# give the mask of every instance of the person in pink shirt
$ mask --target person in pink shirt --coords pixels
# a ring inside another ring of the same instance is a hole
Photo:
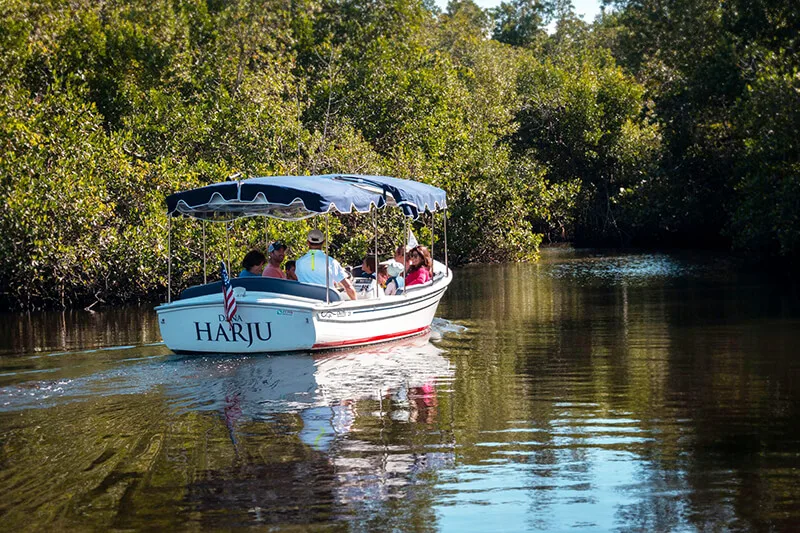
[[[407,287],[428,282],[432,280],[432,271],[433,263],[428,248],[424,246],[417,246],[408,253],[408,267],[405,279],[405,286]]]
[[[268,277],[286,279],[287,277],[283,270],[281,269],[281,265],[285,257],[287,246],[280,241],[276,241],[269,245],[268,252],[268,263],[264,268],[262,274],[263,277]]]

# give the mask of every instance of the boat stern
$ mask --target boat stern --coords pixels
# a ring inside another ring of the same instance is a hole
[[[176,353],[251,353],[284,352],[310,349],[314,344],[316,336],[312,310],[278,301],[256,301],[250,302],[238,297],[238,311],[230,322],[225,319],[221,295],[208,301],[181,300],[156,307],[158,322],[165,345]],[[208,298],[192,300],[210,300]]]

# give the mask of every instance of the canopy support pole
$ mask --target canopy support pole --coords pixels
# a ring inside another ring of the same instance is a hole
[[[403,292],[404,297],[407,296],[406,286],[405,283],[407,276],[406,267],[407,269],[407,256],[408,242],[409,232],[408,221],[408,217],[404,214],[403,216],[405,228],[403,254]]]
[[[326,264],[326,304],[330,305],[330,280],[329,257],[329,220],[330,214],[326,213],[325,219],[326,223],[326,237],[325,242]]]
[[[380,287],[378,281],[378,267],[379,263],[378,252],[378,235],[377,212],[377,207],[374,208],[373,215],[373,223],[375,235],[375,247],[374,251],[375,263],[375,270],[373,274],[376,280],[376,284],[375,297],[379,299],[379,293]]]
[[[431,265],[431,277],[433,277],[435,268],[434,267],[433,261],[435,261],[434,253],[435,233],[435,211],[431,211],[431,246],[430,251],[432,264]]]
[[[171,265],[172,261],[171,250],[171,222],[172,216],[168,214],[168,243],[167,241],[168,249],[168,271],[167,282],[168,288],[168,303],[171,303]]]
[[[206,221],[205,218],[202,222],[203,242],[203,264],[204,284],[207,284],[207,263],[206,240]]]
[[[226,221],[225,224],[226,248],[226,261],[229,278],[232,274],[230,267],[230,245],[229,226],[229,222]]]
[[[446,271],[444,275],[449,276],[448,254],[447,237],[447,209],[445,209],[443,213],[444,217],[444,255]]]
[[[264,217],[265,242],[265,251],[268,251],[269,246],[270,242],[268,227],[268,221],[267,217]]]

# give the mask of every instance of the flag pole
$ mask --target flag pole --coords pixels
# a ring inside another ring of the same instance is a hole
[[[230,246],[229,225],[229,221],[226,221],[225,224],[226,249],[226,263],[227,263],[226,267],[229,274],[230,277],[231,268],[230,270]]]

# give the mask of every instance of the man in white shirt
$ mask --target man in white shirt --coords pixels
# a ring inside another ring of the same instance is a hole
[[[335,282],[341,283],[350,299],[356,300],[356,292],[345,271],[337,260],[328,257],[322,250],[325,239],[324,234],[319,230],[313,229],[308,234],[307,240],[309,252],[297,259],[295,272],[300,282],[326,286],[326,263],[328,267],[328,275],[329,287],[332,288]]]

